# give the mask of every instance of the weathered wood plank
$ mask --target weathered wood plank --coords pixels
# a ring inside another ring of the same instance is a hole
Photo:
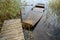
[[[28,16],[24,21],[23,19],[23,22],[33,25],[38,21],[43,14],[44,13],[36,12],[31,11]]]
[[[4,21],[3,28],[2,26],[1,33],[1,40],[24,40],[24,36],[22,27],[21,20],[19,19],[14,19],[12,20],[8,20]]]

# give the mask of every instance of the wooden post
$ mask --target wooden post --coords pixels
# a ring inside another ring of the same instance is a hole
[[[20,9],[20,14],[21,24],[22,22],[22,13]]]

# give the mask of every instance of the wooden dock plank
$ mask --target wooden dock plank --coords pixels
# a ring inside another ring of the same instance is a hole
[[[31,11],[28,16],[24,21],[23,19],[23,22],[33,25],[38,21],[43,14],[44,13],[36,12]]]
[[[3,27],[2,27],[1,31],[1,35],[2,39],[1,37],[0,40],[24,40],[24,36],[22,27],[21,22],[21,20],[19,19],[14,19],[12,20],[8,20],[4,21]]]

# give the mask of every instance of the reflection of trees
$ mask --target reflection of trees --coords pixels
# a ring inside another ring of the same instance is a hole
[[[47,11],[47,19],[50,24],[55,25],[54,27],[57,28],[54,30],[58,29],[56,30],[58,31],[56,35],[57,39],[58,40],[60,40],[60,0],[51,0],[53,1],[49,1],[49,3]],[[55,33],[56,33],[57,32],[55,32]]]

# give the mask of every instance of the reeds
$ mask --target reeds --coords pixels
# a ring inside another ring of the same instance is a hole
[[[0,25],[1,25],[3,21],[8,19],[17,18],[18,16],[18,14],[20,10],[20,5],[19,0],[0,0]]]

